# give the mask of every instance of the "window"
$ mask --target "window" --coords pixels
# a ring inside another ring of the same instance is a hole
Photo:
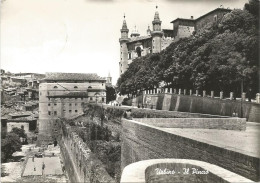
[[[56,88],[55,89],[59,87],[55,86],[52,88]]]
[[[80,99],[83,100],[83,97]]]
[[[57,103],[54,103],[54,106],[57,106]]]
[[[70,113],[73,111],[69,110],[69,114]]]
[[[79,111],[75,110],[76,113]]]
[[[91,96],[90,98],[91,102],[93,99]]]
[[[51,106],[50,102],[49,104],[48,102],[48,106]]]
[[[217,21],[217,15],[214,16],[214,21]]]
[[[75,86],[73,87],[76,89],[79,87]]]
[[[51,111],[48,111],[48,115],[51,115]]]
[[[77,106],[77,103],[75,103],[75,106]]]
[[[104,102],[104,98],[102,98],[102,102]]]
[[[54,111],[54,115],[56,116],[57,115],[57,111]]]
[[[71,104],[70,102],[69,106],[73,105]]]
[[[78,98],[75,98],[76,101]]]

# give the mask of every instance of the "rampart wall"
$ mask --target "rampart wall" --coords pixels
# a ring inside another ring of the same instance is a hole
[[[183,112],[197,113],[217,115],[226,116],[232,116],[236,115],[241,118],[241,110],[242,112],[242,117],[246,118],[249,122],[260,122],[260,104],[249,102],[245,102],[241,103],[241,101],[231,100],[226,99],[226,100],[215,98],[204,97],[184,95],[180,95],[168,93],[161,93],[157,94],[145,94],[144,96],[140,96],[134,99],[133,100],[132,105],[136,106],[140,106],[144,105],[144,107],[160,110],[178,111]]]
[[[152,159],[170,158],[185,159],[190,159],[204,161],[209,163],[214,164],[236,173],[252,180],[256,181],[260,181],[260,159],[258,158],[222,148],[198,141],[195,139],[190,139],[164,131],[162,131],[155,127],[142,123],[131,120],[122,119],[121,164],[121,169],[130,164],[138,161]]]
[[[72,128],[68,126],[63,126],[63,133],[62,138],[60,141],[60,145],[65,167],[68,174],[71,182],[114,182],[114,180],[109,176],[107,172],[103,166],[101,161],[96,157],[95,156],[87,146],[85,142],[74,132],[70,129]]]

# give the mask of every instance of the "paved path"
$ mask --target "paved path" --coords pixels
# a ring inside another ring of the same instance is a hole
[[[61,175],[63,174],[61,166],[59,157],[46,157],[42,158],[34,158],[34,162],[33,163],[32,158],[29,158],[25,168],[23,176],[34,175],[43,175],[41,174],[48,175]],[[44,171],[42,171],[42,165],[44,161],[45,167]]]
[[[260,157],[260,150],[259,146],[260,142],[260,124],[248,123],[247,122],[247,126],[246,131],[221,130],[213,129],[187,129],[177,128],[160,128],[161,130],[169,132],[178,135],[196,140],[227,149],[245,154],[251,156],[256,157]]]

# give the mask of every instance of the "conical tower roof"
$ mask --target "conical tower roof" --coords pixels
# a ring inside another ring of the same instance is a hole
[[[127,30],[127,26],[125,18],[123,21],[122,30]]]

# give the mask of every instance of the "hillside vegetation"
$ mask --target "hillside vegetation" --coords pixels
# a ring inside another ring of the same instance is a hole
[[[245,5],[245,10],[234,10],[224,16],[222,20],[206,25],[202,33],[181,39],[173,43],[163,51],[157,54],[151,54],[137,58],[129,65],[129,69],[119,78],[117,83],[118,89],[121,94],[136,94],[138,90],[143,90],[152,89],[159,86],[163,83],[164,87],[168,87],[204,90],[224,91],[227,95],[231,90],[237,94],[241,93],[241,84],[243,80],[244,92],[250,88],[256,93],[258,86],[258,79],[259,57],[258,52],[259,48],[258,41],[258,35],[259,31],[258,22],[258,12],[255,7],[251,3]]]

